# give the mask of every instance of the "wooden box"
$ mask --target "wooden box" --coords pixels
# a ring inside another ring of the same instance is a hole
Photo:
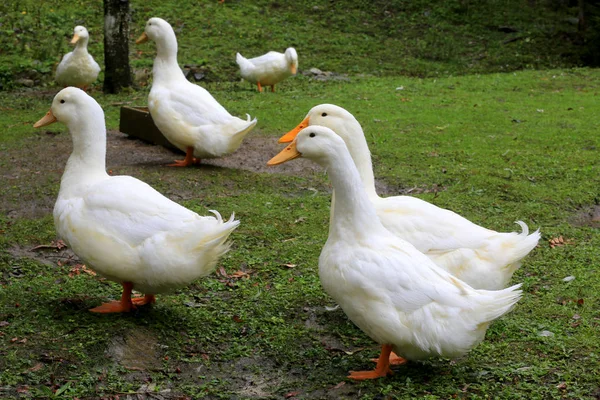
[[[163,146],[177,152],[182,152],[169,142],[155,125],[147,107],[129,107],[125,106],[120,108],[120,120],[119,129],[121,132],[149,143]]]

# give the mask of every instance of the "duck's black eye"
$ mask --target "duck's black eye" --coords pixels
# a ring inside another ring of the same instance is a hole
[[[61,102],[59,103],[64,104],[65,102],[65,100],[63,99],[59,101]]]
[[[313,132],[312,132],[308,135],[311,137],[315,137],[317,135]]]
[[[326,117],[327,115],[327,113],[322,113],[322,117]]]

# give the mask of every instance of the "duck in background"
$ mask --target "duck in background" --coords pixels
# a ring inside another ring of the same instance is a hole
[[[100,66],[88,52],[87,47],[89,39],[89,34],[86,28],[82,26],[76,26],[74,29],[74,34],[70,43],[75,45],[75,50],[64,55],[56,70],[55,78],[58,84],[64,87],[73,86],[86,90],[88,86],[95,82],[100,71]]]
[[[436,206],[418,198],[407,196],[380,197],[376,191],[370,151],[361,126],[353,115],[341,107],[330,104],[322,104],[312,108],[298,126],[279,139],[281,143],[291,142],[298,133],[306,127],[314,125],[324,126],[331,129],[343,139],[359,172],[362,184],[381,222],[390,232],[409,242],[443,269],[477,289],[499,290],[507,286],[513,274],[521,266],[521,261],[537,244],[540,238],[539,230],[529,235],[527,225],[521,221],[516,222],[522,227],[522,233],[513,232],[503,233],[484,228],[453,212]]]
[[[335,191],[328,237],[319,257],[319,277],[324,290],[339,304],[350,320],[372,339],[383,346],[374,371],[350,372],[349,378],[357,380],[373,379],[391,374],[390,359],[396,364],[438,356],[452,358],[463,355],[483,340],[487,329],[491,322],[510,311],[521,296],[520,284],[499,291],[477,290],[440,268],[408,242],[390,233],[381,223],[364,187],[357,169],[343,140],[328,127],[310,126],[300,131],[292,143],[269,161],[268,165],[276,165],[300,157],[305,157],[317,163],[326,169]]]
[[[188,81],[177,63],[177,40],[171,25],[163,19],[153,17],[147,21],[144,32],[136,42],[138,44],[143,43],[150,39],[156,43],[157,52],[153,67],[153,81],[148,100],[148,108],[156,126],[171,143],[186,153],[185,159],[176,161],[169,166],[183,167],[199,163],[202,158],[218,158],[234,152],[238,149],[246,135],[253,129],[257,122],[248,115],[246,120],[233,116],[205,89]]]
[[[296,75],[298,66],[298,57],[295,49],[290,47],[286,49],[285,53],[271,51],[261,56],[251,59],[247,59],[239,53],[236,54],[236,61],[240,68],[242,78],[252,83],[257,83],[259,93],[263,91],[262,86],[271,86],[271,91],[275,92],[275,85],[292,75]]]
[[[33,126],[42,127],[58,121],[66,124],[72,137],[73,149],[62,176],[59,193],[53,212],[57,233],[81,260],[99,274],[123,285],[122,300],[106,303],[89,311],[100,313],[128,312],[140,305],[156,302],[154,295],[167,292],[187,285],[196,279],[212,272],[218,260],[230,247],[228,237],[239,224],[232,215],[229,221],[223,221],[219,213],[213,210],[214,216],[201,216],[170,200],[145,183],[130,176],[109,176],[106,171],[106,130],[103,110],[97,102],[80,89],[70,87],[60,91],[54,98],[51,110]],[[132,299],[132,289],[142,292],[145,296]]]

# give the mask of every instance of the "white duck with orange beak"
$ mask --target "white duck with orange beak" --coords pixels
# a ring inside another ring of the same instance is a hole
[[[236,54],[236,61],[240,68],[240,72],[243,79],[256,84],[259,92],[263,91],[263,86],[271,86],[271,91],[275,92],[275,85],[292,75],[296,75],[298,66],[298,58],[296,50],[291,47],[286,49],[285,53],[271,51],[261,56],[255,58],[247,59],[239,53]]]
[[[70,43],[75,45],[75,50],[64,55],[56,70],[55,78],[58,84],[63,87],[72,86],[86,90],[88,86],[95,82],[100,71],[100,66],[88,52],[87,47],[89,39],[89,34],[86,28],[82,26],[76,26],[74,29],[74,34]]]
[[[312,108],[302,122],[278,141],[284,143],[291,142],[301,129],[310,126],[317,125],[330,128],[343,139],[357,168],[368,198],[374,206],[380,221],[389,231],[412,244],[439,266],[475,288],[493,290],[502,289],[508,285],[515,271],[520,267],[522,259],[535,248],[540,238],[539,230],[529,234],[527,225],[521,221],[516,222],[522,227],[523,232],[498,232],[478,225],[456,213],[411,196],[401,196],[381,197],[377,195],[370,151],[361,126],[353,115],[341,107],[330,104],[322,104]]]
[[[214,216],[202,216],[170,200],[147,184],[131,176],[110,176],[106,171],[106,131],[103,110],[95,100],[80,89],[69,87],[60,91],[54,98],[51,109],[34,127],[41,127],[58,121],[67,125],[73,141],[73,150],[66,164],[53,214],[57,233],[86,265],[108,279],[123,284],[122,300],[106,303],[89,311],[101,313],[130,312],[137,306],[155,302],[155,295],[186,286],[196,279],[209,274],[215,269],[219,258],[230,249],[228,237],[239,224],[232,216],[227,222],[214,210]],[[132,298],[132,289],[145,293],[143,297]]]
[[[349,378],[359,380],[379,378],[391,373],[390,364],[400,364],[410,360],[420,360],[438,356],[452,358],[463,355],[484,339],[487,329],[492,321],[509,312],[522,295],[518,285],[497,291],[477,290],[442,269],[408,242],[389,232],[380,221],[363,185],[358,171],[343,140],[328,127],[310,126],[300,131],[292,143],[269,161],[268,165],[276,165],[300,157],[306,157],[325,168],[335,191],[328,237],[319,257],[319,277],[324,290],[337,302],[352,322],[372,339],[382,345],[382,351],[375,370],[351,372]],[[392,350],[402,357],[392,355]]]
[[[248,114],[245,120],[232,115],[204,88],[187,80],[177,62],[177,38],[171,25],[161,18],[152,18],[147,21],[144,32],[135,43],[140,44],[150,40],[155,42],[157,52],[153,67],[153,82],[148,98],[148,107],[154,123],[168,140],[178,148],[186,153],[185,160],[177,160],[169,166],[183,167],[199,163],[201,159],[221,157],[235,152],[240,146],[244,138],[255,126],[257,122],[256,118],[252,119]]]

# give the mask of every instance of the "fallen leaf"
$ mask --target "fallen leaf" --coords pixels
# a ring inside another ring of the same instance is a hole
[[[345,382],[343,381],[339,383],[332,388],[332,390],[338,389],[345,385]]]
[[[220,266],[217,272],[219,272],[217,273],[224,277],[227,277],[227,274],[225,269],[221,265],[221,268]]]
[[[584,304],[584,299],[580,298],[582,299],[579,299],[577,300],[577,304],[580,305],[580,306]]]
[[[578,314],[574,314],[576,315],[573,315],[572,319],[574,320],[578,320],[582,317]]]
[[[75,266],[71,268],[69,273],[68,276],[70,277],[74,277],[75,275],[79,275],[82,271],[92,276],[96,276],[95,272],[89,269],[83,264],[76,264]]]
[[[282,264],[282,266],[284,266],[288,268],[294,268],[298,265],[297,264],[285,263],[287,264]]]
[[[294,392],[290,392],[288,393],[284,396],[286,399],[289,398],[296,396],[301,393],[300,391],[296,391]]]
[[[232,319],[237,323],[242,323],[243,321],[239,316],[235,315],[234,315]]]
[[[563,390],[567,388],[567,386],[565,382],[561,382],[560,384],[555,387],[558,389],[559,389]]]
[[[35,372],[39,370],[43,367],[43,364],[41,363],[37,363],[37,364],[29,369],[30,372]]]
[[[563,236],[558,236],[560,237],[550,239],[549,242],[551,248],[555,248],[556,247],[565,245],[572,244],[572,240],[570,239],[564,239]]]
[[[240,278],[249,278],[251,273],[254,272],[250,270],[246,271],[243,271],[239,270],[229,275],[229,278],[239,279]]]
[[[205,353],[202,353],[201,356],[204,360],[208,361],[209,359],[209,355]]]
[[[11,324],[7,321],[0,321],[0,327],[2,327],[10,325]]]

